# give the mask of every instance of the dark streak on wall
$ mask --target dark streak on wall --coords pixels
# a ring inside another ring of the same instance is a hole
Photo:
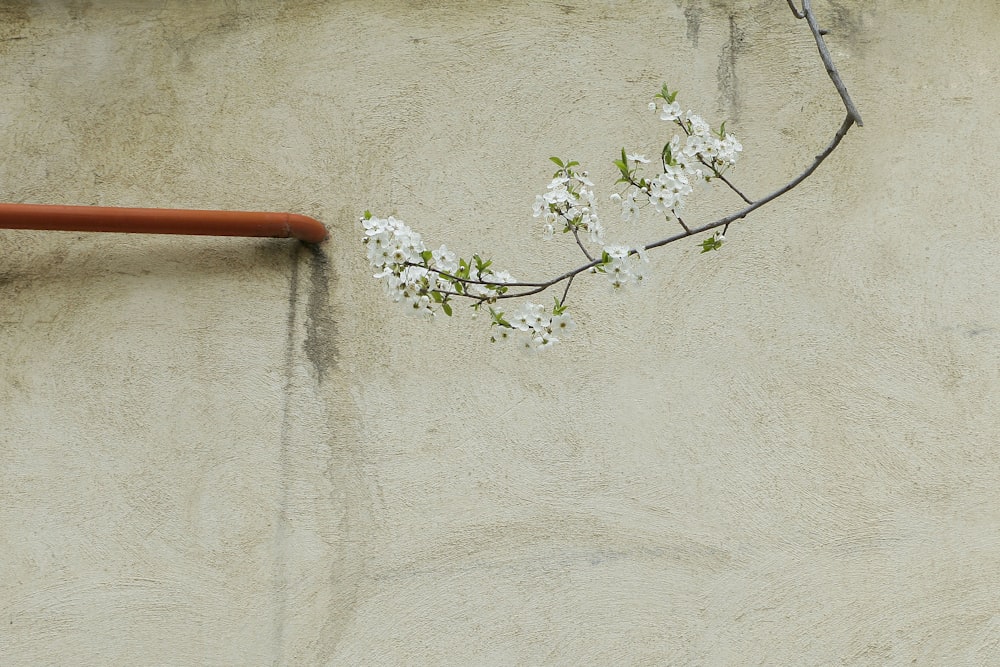
[[[683,10],[686,21],[686,35],[693,45],[697,46],[701,24],[702,14],[702,10],[700,6],[694,5],[686,5]]]
[[[742,49],[745,36],[743,30],[738,26],[735,14],[729,14],[729,37],[720,54],[717,74],[720,97],[720,106],[725,108],[728,119],[735,121],[739,119],[741,103],[738,77],[737,72],[737,61],[739,53]]]
[[[336,366],[336,349],[334,343],[335,326],[329,303],[329,291],[332,279],[329,261],[320,246],[307,244],[305,246],[310,254],[309,287],[307,307],[306,336],[303,346],[306,355],[314,368],[318,381],[322,382],[327,371]]]

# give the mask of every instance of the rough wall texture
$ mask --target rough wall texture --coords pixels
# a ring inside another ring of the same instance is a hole
[[[432,240],[467,254],[483,247],[518,275],[539,275],[572,255],[542,246],[528,209],[555,153],[581,159],[606,189],[619,146],[653,146],[645,103],[664,79],[682,90],[684,103],[730,126],[745,142],[739,182],[756,195],[794,175],[826,143],[843,115],[807,31],[780,0],[489,2],[4,1],[0,9],[0,198],[20,202],[291,210],[325,220],[333,237],[318,250],[283,241],[0,232],[0,665],[622,665],[1000,665],[1000,289],[1000,230],[995,209],[1000,8],[993,1],[815,0],[834,53],[866,121],[808,183],[732,230],[724,252],[699,257],[691,242],[657,253],[649,287],[617,299],[597,280],[576,287],[577,336],[551,355],[527,358],[488,345],[482,321],[416,322],[389,306],[367,275],[355,217],[365,208],[400,215]]]

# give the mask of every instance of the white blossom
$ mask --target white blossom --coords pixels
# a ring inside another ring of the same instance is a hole
[[[459,266],[456,255],[448,250],[446,246],[442,245],[432,253],[435,267],[441,270],[449,273],[453,273],[458,270]]]
[[[629,192],[626,197],[622,202],[622,209],[621,217],[624,222],[633,223],[639,221],[639,209],[636,201],[634,192]]]
[[[550,328],[553,333],[557,333],[561,335],[566,335],[571,333],[575,329],[576,325],[569,314],[564,313],[553,317],[550,324]]]
[[[666,121],[675,121],[682,117],[682,110],[678,102],[668,103],[663,103],[660,115],[660,119]]]

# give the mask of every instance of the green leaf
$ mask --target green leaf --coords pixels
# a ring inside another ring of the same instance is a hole
[[[654,95],[654,99],[658,98],[663,100],[669,104],[672,104],[675,100],[678,94],[678,91],[670,92],[667,84],[663,84],[660,92]]]
[[[443,302],[443,298],[439,291],[431,291],[430,294],[433,300],[437,303],[441,303]]]
[[[433,257],[433,253],[429,250],[424,250],[420,255],[425,263],[429,263]]]
[[[503,312],[499,312],[490,307],[489,311],[493,320],[493,325],[505,327],[512,328],[509,322],[503,318]]]
[[[549,158],[550,160],[558,166],[562,168],[565,168],[565,166],[560,158],[554,156]]]
[[[372,218],[372,214],[369,210],[365,210],[363,216],[365,220],[369,220]]]
[[[723,242],[719,240],[714,236],[707,238],[700,244],[702,248],[701,253],[708,252],[714,250],[718,250],[723,246]]]
[[[492,260],[484,260],[477,254],[473,255],[473,259],[475,262],[477,270],[480,274],[484,273],[489,266],[492,265]]]
[[[452,308],[447,302],[443,302],[442,305],[442,309],[447,316],[451,317],[453,313]]]

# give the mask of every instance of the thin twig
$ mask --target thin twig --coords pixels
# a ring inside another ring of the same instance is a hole
[[[793,0],[787,0],[788,4],[794,15],[798,19],[804,18],[804,14],[799,11],[795,5]]]
[[[811,8],[810,0],[802,0],[803,11],[813,35],[825,67],[848,112],[859,127],[864,126],[861,116],[850,97],[846,88],[836,68],[833,63],[832,58],[826,46],[815,16]]]
[[[576,275],[569,277],[566,287],[565,287],[562,299],[560,301],[560,305],[565,304],[568,293],[571,286]]]
[[[716,170],[714,168],[715,176],[721,180],[735,193],[747,204],[751,204],[754,202],[750,199],[733,184],[722,174]]]
[[[593,256],[589,253],[583,244],[579,236],[578,230],[575,225],[570,224],[571,229],[577,244],[587,259],[592,261],[594,260]]]

